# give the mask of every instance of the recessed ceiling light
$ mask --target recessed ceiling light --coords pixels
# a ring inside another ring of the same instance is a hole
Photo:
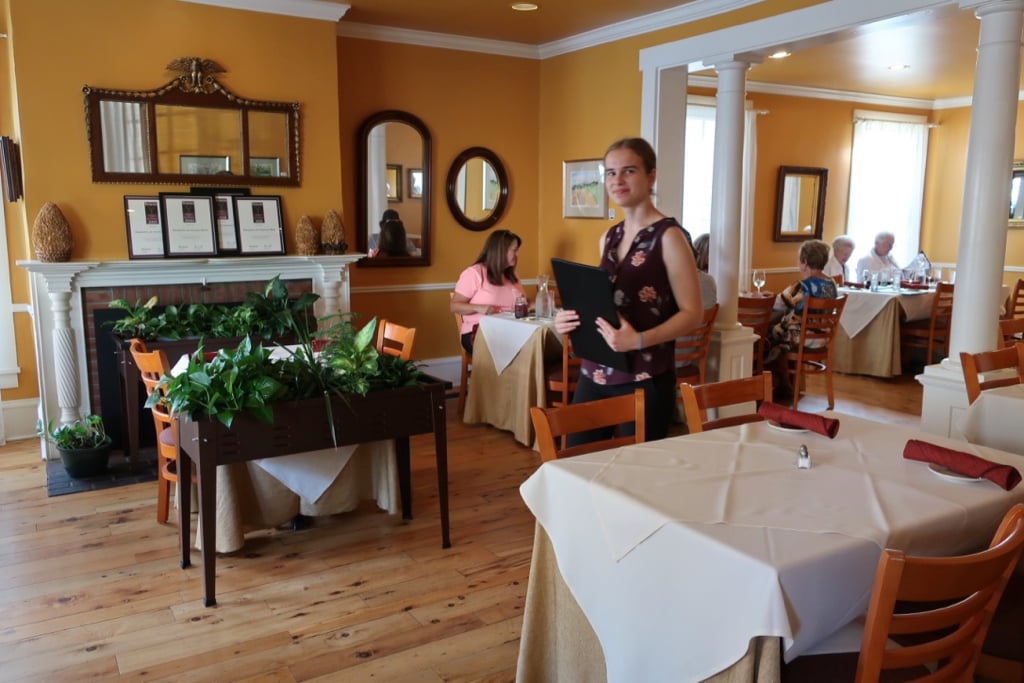
[[[892,71],[898,71],[909,70],[911,67],[907,64],[893,64],[888,66],[888,69]]]
[[[536,11],[539,7],[537,4],[528,2],[515,2],[510,5],[513,10],[526,12],[531,11]]]
[[[782,59],[792,55],[790,52],[784,50],[780,50],[769,55],[769,59]]]

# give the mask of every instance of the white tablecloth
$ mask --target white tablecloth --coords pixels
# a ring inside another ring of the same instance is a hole
[[[480,317],[479,333],[484,335],[494,363],[495,369],[499,375],[503,372],[538,328],[545,327],[554,330],[554,321],[529,318],[516,319],[512,313],[503,313]]]
[[[521,487],[523,497],[551,539],[562,575],[600,640],[610,681],[702,680],[728,667],[745,654],[752,636],[782,636],[787,659],[795,657],[828,636],[865,610],[881,547],[897,547],[916,554],[948,554],[985,546],[1008,507],[1024,499],[1024,486],[1008,493],[988,481],[959,485],[931,474],[925,464],[902,459],[902,447],[910,437],[971,451],[994,460],[1024,464],[1017,456],[843,415],[839,437],[833,440],[807,433],[781,433],[762,422],[546,463]],[[811,452],[812,468],[803,472],[795,468],[797,447],[803,442]]]
[[[898,299],[906,320],[916,320],[930,317],[934,290],[899,290],[885,289],[877,291],[849,288],[840,288],[840,293],[847,296],[847,302],[839,322],[850,339],[860,332],[881,312],[888,302],[895,298]]]
[[[1024,385],[1006,386],[982,391],[974,403],[970,405],[962,417],[961,432],[969,442],[1024,455]]]

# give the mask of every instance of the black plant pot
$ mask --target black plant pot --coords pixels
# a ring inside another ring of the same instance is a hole
[[[57,448],[63,465],[69,476],[73,478],[86,478],[103,474],[107,469],[111,446],[111,440],[105,444],[94,448],[78,449],[69,449]]]

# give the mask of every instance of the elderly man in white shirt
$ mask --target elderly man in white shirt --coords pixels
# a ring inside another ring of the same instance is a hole
[[[873,248],[867,256],[861,258],[857,263],[856,277],[861,278],[865,270],[875,273],[884,273],[894,269],[899,271],[900,267],[890,254],[895,241],[895,235],[888,231],[882,231],[876,235]]]
[[[855,243],[853,239],[846,235],[839,235],[832,242],[832,253],[827,264],[823,270],[824,274],[831,277],[841,276],[844,282],[854,281],[848,270],[847,263],[855,248]]]

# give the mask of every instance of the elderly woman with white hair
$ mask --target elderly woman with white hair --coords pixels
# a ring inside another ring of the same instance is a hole
[[[832,240],[832,252],[828,262],[823,270],[824,275],[832,277],[842,276],[843,282],[853,281],[848,270],[847,262],[855,249],[855,243],[853,239],[847,235],[840,235]]]

